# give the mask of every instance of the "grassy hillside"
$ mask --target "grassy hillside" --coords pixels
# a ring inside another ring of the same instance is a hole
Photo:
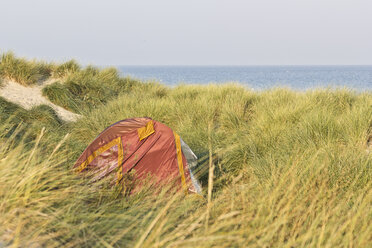
[[[22,58],[18,58],[11,52],[1,54],[0,59],[0,77],[7,79],[16,81],[23,85],[32,85],[51,76],[53,69],[53,64],[43,62],[34,60],[32,61]]]
[[[98,104],[85,109],[85,117],[73,124],[55,123],[58,133],[36,116],[38,125],[32,140],[14,141],[22,139],[15,133],[29,127],[20,127],[14,131],[15,122],[0,124],[0,178],[0,243],[17,246],[76,247],[332,247],[366,247],[371,243],[372,201],[372,152],[367,153],[367,140],[372,134],[372,92],[358,93],[347,90],[320,90],[297,92],[286,89],[276,89],[260,92],[250,91],[239,85],[181,86],[170,88],[157,84],[136,83],[119,94],[110,91],[110,86],[103,83],[102,87],[115,97],[103,101],[96,96],[89,99]],[[215,170],[212,199],[209,205],[204,198],[193,195],[185,197],[166,188],[154,195],[152,188],[144,188],[142,192],[128,197],[119,196],[103,181],[93,185],[71,171],[71,166],[87,144],[106,127],[116,121],[134,116],[149,116],[168,125],[180,134],[200,159],[200,179],[203,185],[205,197],[208,183],[208,152],[212,151]],[[77,70],[75,82],[93,93],[99,88],[88,89],[94,79],[85,84],[83,74],[90,68]],[[73,87],[66,80],[58,86],[74,94]],[[78,97],[80,93],[75,93],[77,98],[66,98],[66,102],[75,106],[73,101],[86,101]],[[98,73],[103,77],[115,78],[114,73],[103,70]],[[6,118],[19,118],[20,114],[15,111]],[[55,98],[59,100],[59,94],[56,90]]]
[[[139,84],[138,81],[127,78],[120,78],[118,71],[114,68],[108,68],[100,70],[91,66],[86,67],[86,68],[69,73],[66,74],[60,81],[47,86],[43,90],[43,95],[47,97],[52,102],[67,109],[77,113],[81,113],[88,109],[94,108],[116,98],[121,93],[130,91],[135,86]]]
[[[12,80],[26,86],[31,86],[43,83],[48,80],[53,80],[54,83],[50,84],[43,88],[43,95],[53,103],[66,109],[80,114],[116,98],[120,94],[124,92],[129,92],[132,88],[140,84],[137,80],[120,77],[116,68],[107,68],[101,69],[92,66],[82,67],[73,60],[61,64],[53,63],[46,63],[42,61],[32,60],[17,57],[11,52],[0,54],[0,87],[3,80]]]

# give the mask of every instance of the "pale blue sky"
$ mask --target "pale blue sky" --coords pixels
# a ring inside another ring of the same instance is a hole
[[[372,64],[372,0],[130,0],[0,0],[0,51],[13,50],[17,55],[57,61],[73,58],[85,64],[89,63],[101,65],[263,65]]]

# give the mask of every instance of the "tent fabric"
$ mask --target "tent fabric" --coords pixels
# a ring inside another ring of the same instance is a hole
[[[140,141],[142,140],[149,136],[155,132],[153,125],[153,123],[154,122],[150,121],[146,123],[146,126],[142,127],[138,129],[137,128],[138,132],[139,139]]]
[[[185,176],[183,161],[182,154],[181,145],[180,136],[175,133],[174,134],[176,147],[177,161],[178,166],[181,179],[182,186],[185,191],[186,192],[187,192],[187,188]]]
[[[92,180],[96,181],[106,177],[110,177],[114,183],[119,184],[126,173],[133,172],[134,174],[135,187],[140,187],[145,178],[149,178],[153,183],[158,184],[167,183],[172,181],[178,184],[180,188],[187,192],[195,192],[200,193],[201,187],[195,178],[192,173],[192,168],[195,168],[197,159],[195,155],[182,139],[170,128],[160,122],[147,118],[136,118],[126,119],[113,124],[107,128],[99,135],[94,140],[84,151],[75,163],[74,168],[80,172],[93,172],[94,175]]]
[[[181,139],[181,148],[184,155],[188,164],[189,172],[191,181],[192,181],[193,186],[194,186],[197,193],[201,194],[202,191],[201,186],[198,181],[195,177],[192,172],[192,170],[195,170],[197,165],[197,157],[193,152],[189,146]]]

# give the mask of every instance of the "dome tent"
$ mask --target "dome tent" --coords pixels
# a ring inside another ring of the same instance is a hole
[[[147,177],[155,184],[160,184],[172,181],[181,186],[186,193],[189,192],[201,193],[201,189],[200,185],[193,175],[192,170],[197,166],[197,157],[182,139],[172,129],[161,123],[150,118],[144,117],[142,118],[134,118],[122,120],[113,124],[107,128],[95,138],[93,142],[87,147],[77,160],[73,168],[80,172],[90,172],[94,175],[92,180],[96,181],[106,177],[110,177],[112,181],[118,184],[122,183],[125,174],[133,172],[135,186]]]

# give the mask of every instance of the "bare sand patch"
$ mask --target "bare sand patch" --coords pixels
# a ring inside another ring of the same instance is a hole
[[[75,121],[81,116],[54,104],[42,95],[42,88],[49,84],[54,82],[57,80],[52,79],[31,87],[26,87],[14,81],[8,80],[4,80],[3,84],[0,88],[0,96],[11,102],[18,104],[24,108],[28,110],[36,106],[43,104],[47,105],[51,107],[55,110],[57,114],[62,120],[72,122],[70,121]]]

